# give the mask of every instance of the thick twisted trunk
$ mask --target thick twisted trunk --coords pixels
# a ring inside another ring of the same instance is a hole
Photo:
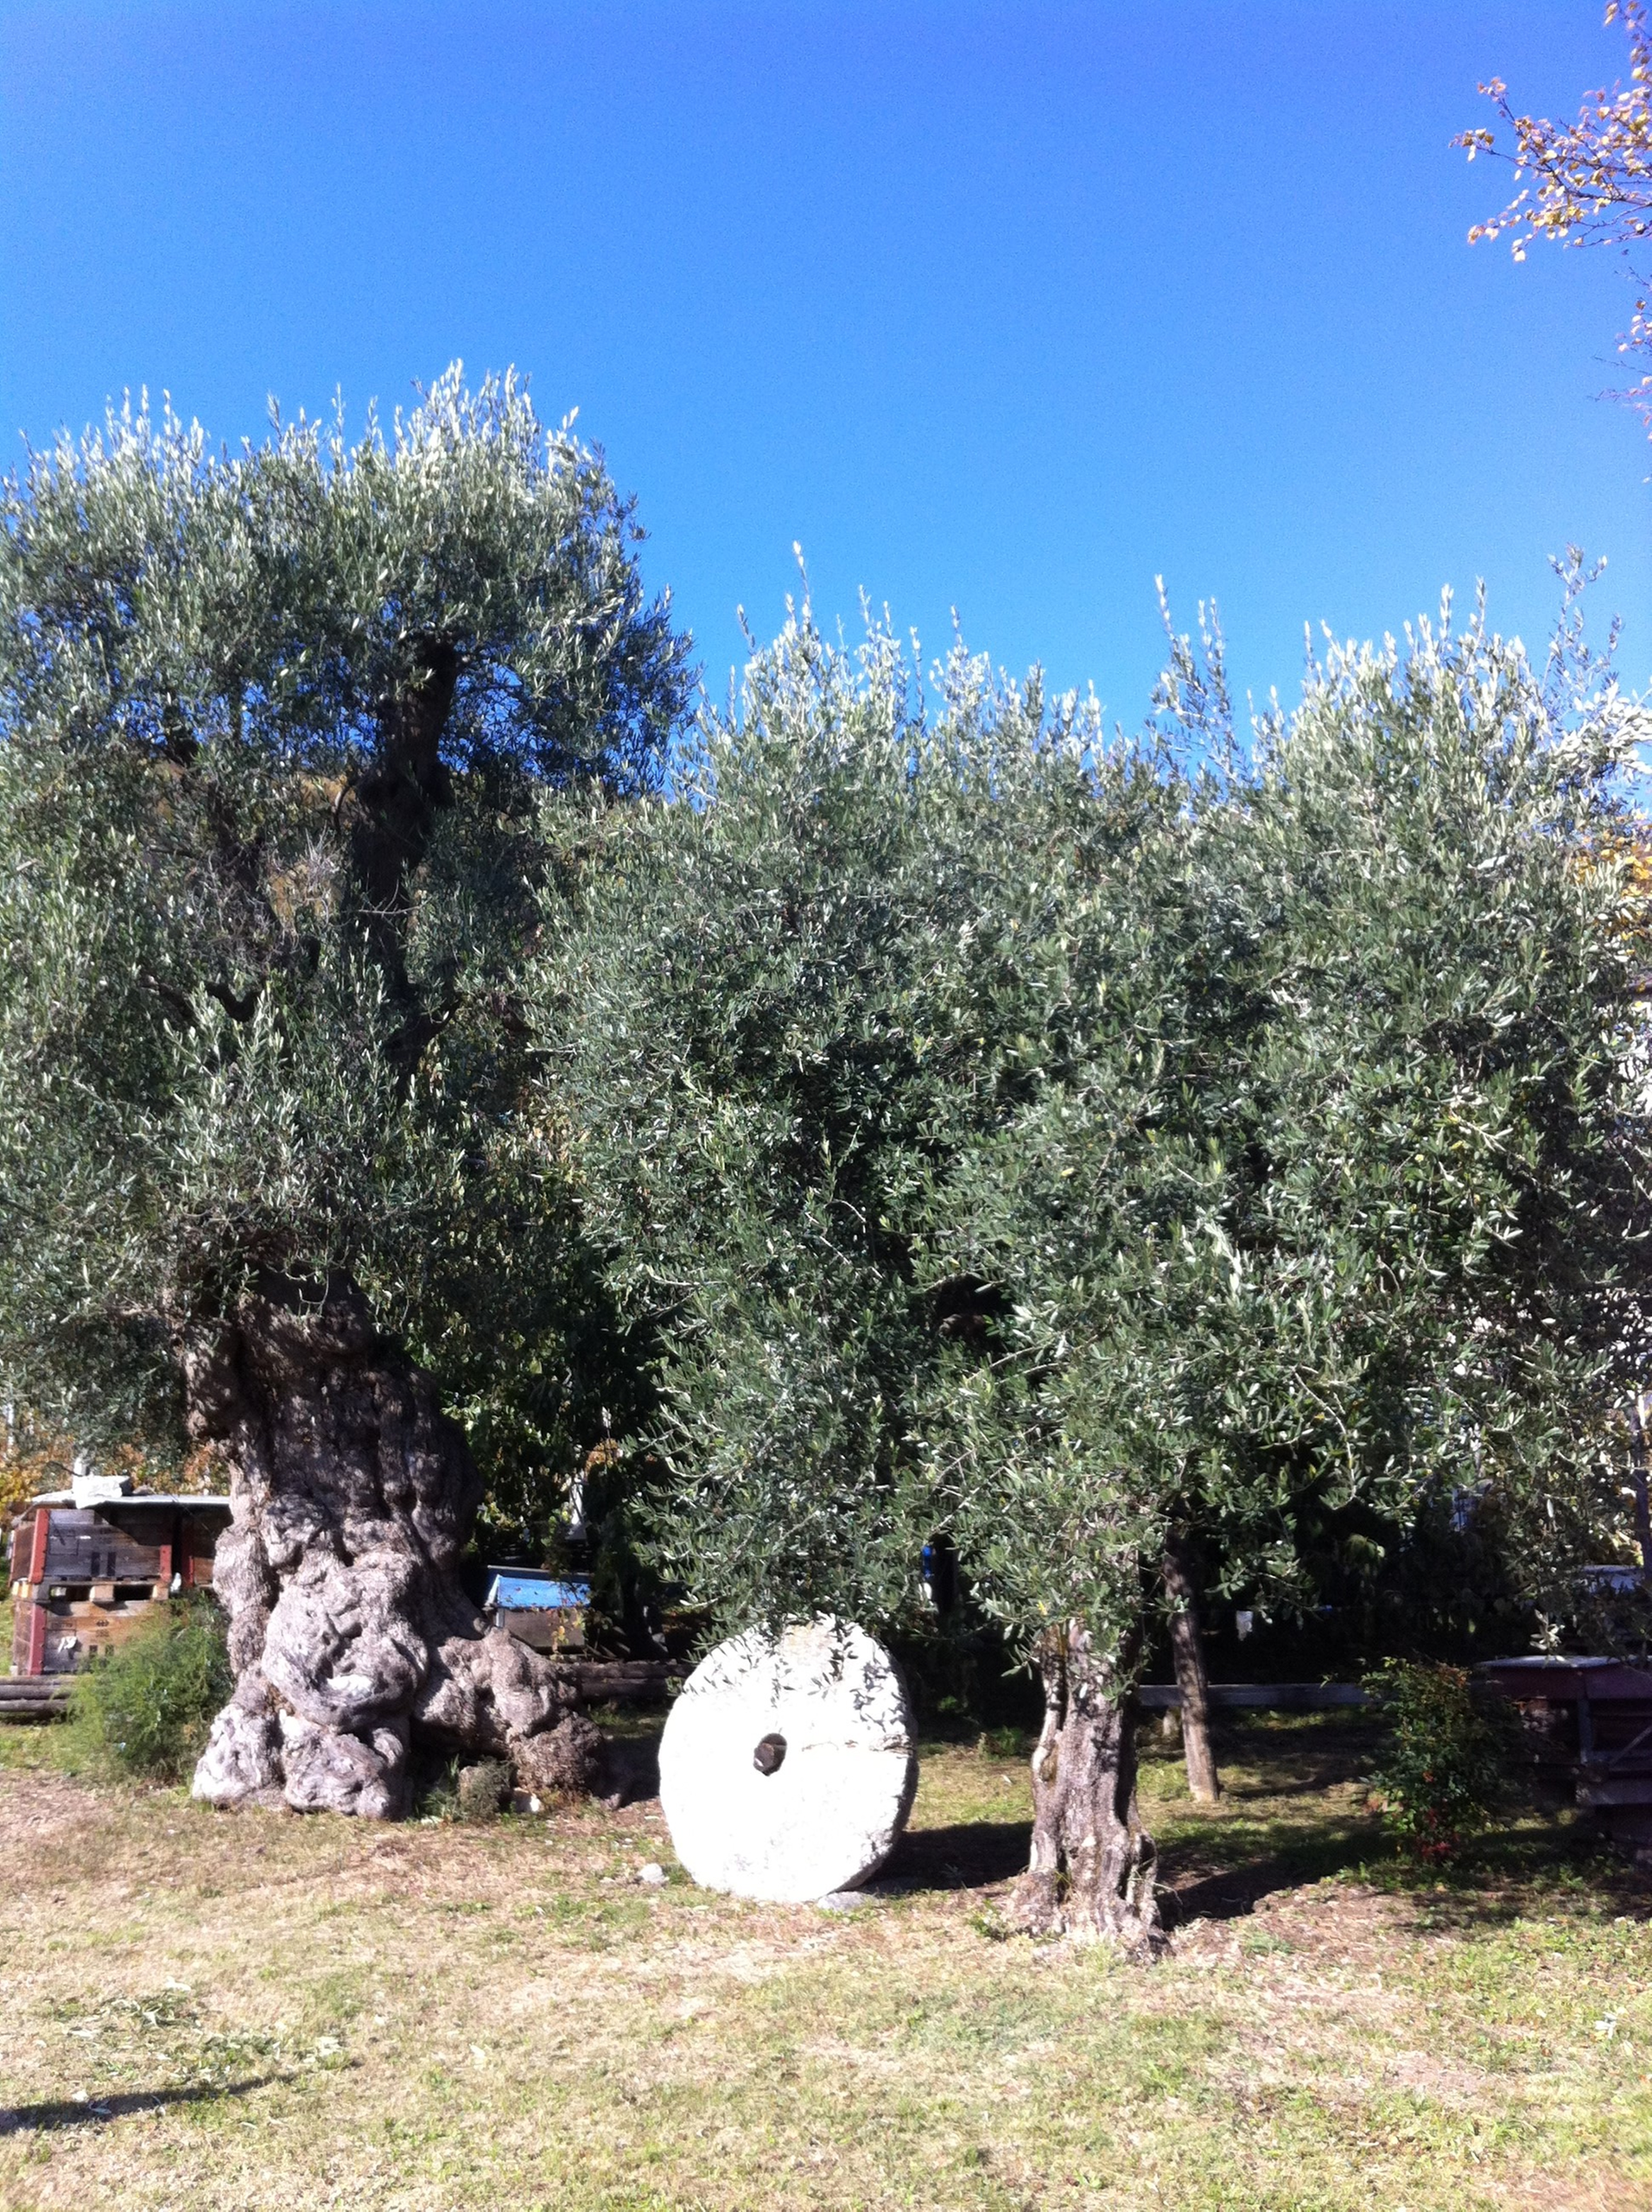
[[[594,1733],[546,1663],[480,1617],[460,1587],[455,1570],[480,1499],[480,1484],[461,1431],[440,1410],[431,1381],[378,1336],[361,1297],[347,1284],[312,1303],[279,1285],[245,1304],[233,1326],[187,1344],[184,1361],[189,1424],[195,1439],[220,1445],[231,1465],[232,1523],[219,1544],[214,1580],[227,1614],[235,1694],[215,1723],[194,1777],[194,1795],[219,1805],[252,1802],[394,1818],[407,1810],[411,1744],[509,1758],[529,1786],[563,1787],[591,1767]]]
[[[1170,1630],[1174,1666],[1181,1701],[1182,1732],[1187,1780],[1194,1800],[1210,1804],[1219,1801],[1221,1788],[1212,1744],[1208,1689],[1193,1558],[1185,1540],[1174,1538],[1166,1546],[1162,1571],[1170,1605]]]
[[[1134,1953],[1151,1953],[1161,1940],[1153,1888],[1156,1853],[1137,1813],[1134,1706],[1124,1666],[1099,1656],[1089,1630],[1077,1621],[1048,1640],[1041,1659],[1046,1702],[1044,1726],[1032,1763],[1035,1820],[1029,1868],[1019,1884],[1010,1911],[1015,1924],[1032,1934],[1069,1934],[1083,1940],[1111,1939]]]

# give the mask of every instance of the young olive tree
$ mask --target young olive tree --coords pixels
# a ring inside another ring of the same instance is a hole
[[[200,431],[127,409],[101,433],[35,456],[0,501],[0,1372],[20,1397],[83,1438],[180,1428],[227,1459],[235,1515],[217,1563],[238,1685],[199,1766],[197,1793],[390,1815],[405,1803],[409,1733],[543,1764],[561,1693],[530,1654],[482,1627],[454,1577],[480,1489],[465,1437],[442,1399],[543,1432],[558,1410],[507,1370],[557,1371],[559,1348],[598,1329],[600,1297],[579,1260],[562,1128],[526,1109],[525,1035],[515,986],[545,856],[534,800],[546,785],[651,790],[686,693],[685,645],[639,582],[631,509],[569,429],[546,434],[512,378],[467,392],[455,367],[386,436],[372,419],[359,443],[302,420],[234,454],[211,452]]]
[[[965,1566],[991,1569],[998,1514],[1025,1517],[1026,1541],[1046,1554],[1038,1594],[983,1585],[1015,1638],[1041,1645],[1073,1572],[1093,1579],[1087,1618],[1127,1584],[1138,1624],[1164,1603],[1155,1575],[1169,1522],[1156,1509],[1156,1461],[1140,1469],[1141,1508],[1096,1497],[1083,1455],[1121,1449],[1119,1424],[1083,1440],[1035,1503],[960,1430],[960,1399],[1020,1357],[1012,1280],[997,1248],[972,1247],[968,1218],[1065,1071],[1109,1055],[1117,1174],[1169,1177],[1182,1204],[1183,1161],[1153,1134],[1175,1111],[1203,940],[1187,857],[1189,790],[1153,747],[1105,747],[1093,705],[1046,701],[955,653],[934,714],[896,643],[876,632],[856,660],[829,647],[804,612],[748,670],[744,711],[708,720],[691,794],[616,817],[565,810],[570,917],[548,919],[535,988],[554,1102],[578,1128],[587,1224],[610,1253],[623,1304],[658,1335],[665,1480],[650,1503],[658,1560],[726,1627],[826,1611],[896,1624],[918,1605],[923,1541],[952,1526],[968,1534]],[[1115,1680],[1121,1757],[1128,1763],[1128,1669]],[[1137,1878],[1121,1910],[1147,1925],[1151,1883]],[[1143,1868],[1128,1777],[1121,1801]]]
[[[1500,1484],[1529,1524],[1533,1572],[1556,1553],[1546,1526],[1600,1510],[1601,1466],[1573,1441],[1639,1330],[1634,973],[1611,781],[1624,720],[1614,695],[1562,697],[1483,628],[1329,661],[1250,766],[1190,780],[1153,747],[1103,747],[1093,714],[1014,690],[956,655],[932,715],[894,643],[876,633],[856,664],[823,643],[804,613],[750,668],[743,710],[710,719],[688,798],[616,813],[562,807],[563,851],[532,989],[550,1101],[576,1125],[586,1210],[628,1310],[658,1333],[665,1477],[649,1504],[658,1556],[726,1626],[832,1610],[889,1624],[915,1603],[922,1539],[948,1529],[980,1599],[1041,1665],[1048,1696],[1023,1923],[1153,1942],[1153,1849],[1136,1815],[1132,1689],[1154,1618],[1185,1619],[1191,1560],[1211,1560],[1225,1587],[1287,1605],[1307,1599],[1300,1534],[1352,1509],[1402,1525],[1439,1476]],[[1182,647],[1162,698],[1173,719],[1220,721],[1223,686]]]
[[[1303,1532],[1355,1513],[1402,1529],[1439,1484],[1496,1489],[1534,1595],[1563,1578],[1579,1533],[1615,1517],[1615,1483],[1598,1448],[1602,1411],[1642,1357],[1645,1322],[1645,1106],[1637,1082],[1642,952],[1614,789],[1631,717],[1565,650],[1547,685],[1477,618],[1461,636],[1422,626],[1405,651],[1337,651],[1310,672],[1300,709],[1264,728],[1255,763],[1197,788],[1187,817],[1185,896],[1160,908],[1182,933],[1155,956],[1170,1031],[1133,1021],[1137,1061],[1104,1024],[972,1160],[944,1250],[1007,1293],[1006,1354],[956,1378],[958,1540],[988,1602],[1041,1643],[1048,1718],[1036,1758],[1033,1865],[1020,1903],[1027,1924],[1131,1929],[1141,1917],[1128,1719],[1119,1703],[1140,1654],[1147,1566],[1188,1546],[1217,1563],[1227,1590],[1285,1610],[1308,1601]],[[1184,646],[1162,696],[1227,755],[1220,667],[1203,672]]]
[[[963,1143],[1001,1120],[1025,1089],[1022,965],[1048,957],[1045,935],[1021,910],[1047,868],[1071,868],[1069,816],[1094,842],[1136,838],[1163,803],[1151,776],[1109,768],[1099,785],[1086,763],[1087,722],[985,682],[982,671],[956,661],[944,714],[931,725],[898,645],[876,633],[855,662],[826,645],[805,611],[748,670],[745,713],[707,718],[677,794],[620,812],[556,803],[566,865],[550,883],[532,992],[547,1066],[547,1109],[575,1126],[587,1233],[605,1249],[622,1305],[660,1347],[661,1452],[670,1474],[651,1502],[656,1556],[725,1629],[823,1611],[896,1622],[918,1601],[919,1553],[945,1515],[914,1427],[924,1379],[948,1340],[982,1341],[994,1301],[988,1287],[931,1265],[926,1243]]]

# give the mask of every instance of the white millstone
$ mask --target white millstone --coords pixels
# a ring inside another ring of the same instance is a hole
[[[661,1801],[678,1858],[697,1885],[756,1899],[801,1903],[858,1887],[883,1865],[905,1823],[917,1782],[912,1716],[905,1685],[889,1653],[858,1627],[823,1619],[772,1637],[755,1630],[718,1646],[689,1677],[669,1716],[660,1751]]]

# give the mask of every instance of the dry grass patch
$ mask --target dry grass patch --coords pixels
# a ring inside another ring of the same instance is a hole
[[[1005,1751],[938,1746],[927,1756],[912,1833],[882,1893],[853,1914],[747,1905],[697,1892],[679,1875],[655,1803],[476,1828],[206,1814],[177,1794],[96,1789],[54,1770],[49,1740],[14,1732],[0,1746],[0,1898],[9,1999],[0,2063],[0,2204],[22,2209],[116,2201],[138,2208],[367,2207],[394,2212],[556,2207],[558,2212],[717,2212],[744,2207],[1231,2208],[1231,2212],[1469,2212],[1470,2207],[1652,2208],[1652,1940],[1642,1891],[1563,1831],[1528,1823],[1460,1886],[1414,1886],[1383,1856],[1362,1798],[1358,1735],[1311,1721],[1251,1724],[1234,1740],[1229,1799],[1210,1815],[1190,1805],[1167,1759],[1149,1764],[1148,1795],[1182,1922],[1166,1961],[1145,1972],[1102,1955],[1003,1937],[998,1907],[1026,1841],[1025,1771]],[[649,1859],[672,1871],[663,1891],[636,1880]]]

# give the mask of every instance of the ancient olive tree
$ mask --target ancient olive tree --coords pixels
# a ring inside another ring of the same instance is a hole
[[[480,1493],[475,1464],[442,1396],[536,1416],[501,1363],[549,1366],[586,1301],[560,1128],[525,1109],[524,1037],[514,988],[544,860],[534,799],[547,785],[632,793],[652,785],[685,691],[684,645],[639,582],[631,509],[569,429],[546,434],[511,378],[467,392],[453,370],[385,436],[373,421],[359,443],[302,420],[234,454],[212,453],[199,431],[127,410],[88,439],[35,455],[0,499],[0,1362],[8,1386],[84,1438],[179,1427],[228,1460],[235,1518],[218,1558],[237,1685],[200,1765],[198,1793],[392,1815],[405,1803],[410,1737],[507,1754],[548,1781],[565,1770],[560,1692],[531,1654],[483,1628],[454,1576]]]
[[[1020,691],[956,656],[932,712],[893,643],[875,634],[856,665],[826,645],[804,614],[750,670],[742,711],[708,721],[693,800],[606,816],[563,809],[565,852],[531,993],[550,1096],[577,1125],[588,1217],[626,1305],[658,1333],[664,1477],[649,1508],[670,1570],[730,1625],[829,1609],[890,1623],[915,1604],[923,1537],[949,1531],[977,1597],[1041,1665],[1047,1693],[1024,1924],[1153,1941],[1153,1850],[1135,1809],[1132,1690],[1154,1620],[1185,1618],[1191,1564],[1268,1603],[1306,1601],[1300,1531],[1353,1506],[1401,1526],[1439,1479],[1498,1482],[1540,1522],[1558,1497],[1573,1519],[1600,1504],[1600,1467],[1573,1441],[1635,1324],[1633,988],[1611,779],[1623,733],[1615,696],[1560,698],[1478,625],[1393,652],[1333,656],[1250,763],[1192,776],[1155,746],[1104,745],[1092,711]],[[1220,674],[1179,648],[1162,703],[1204,741],[1223,711]]]

